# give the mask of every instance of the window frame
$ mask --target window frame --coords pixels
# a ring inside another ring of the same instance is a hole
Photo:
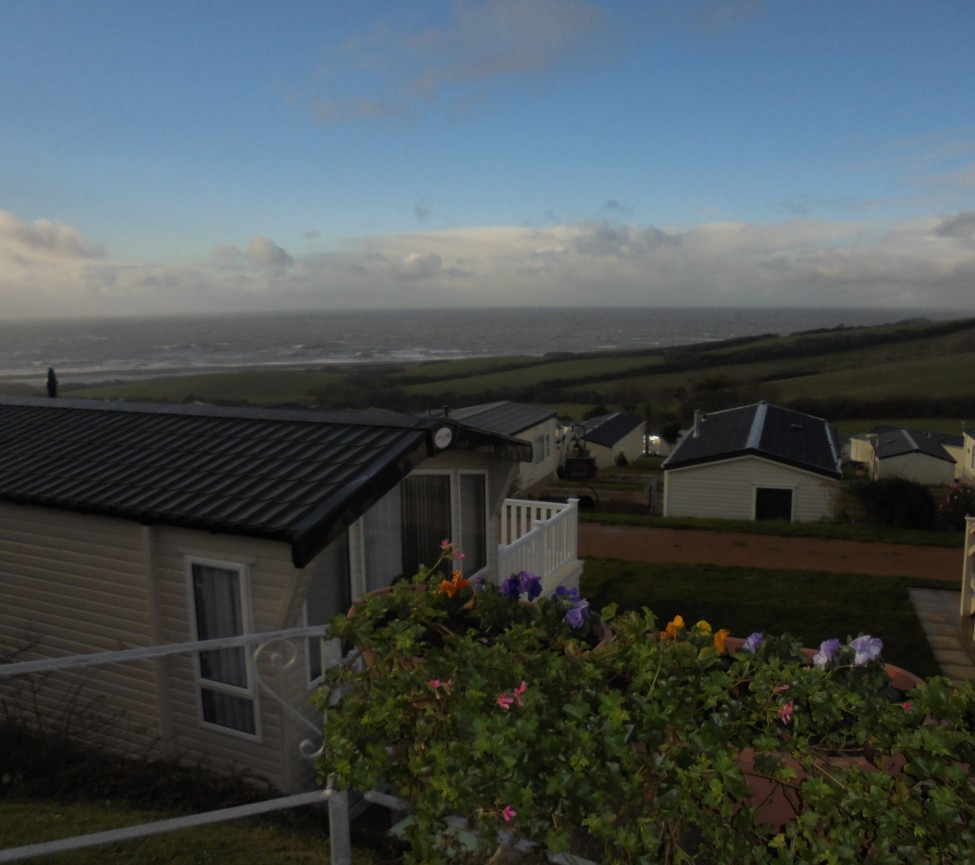
[[[244,657],[245,687],[220,682],[203,676],[201,652],[194,652],[194,681],[199,723],[204,728],[253,742],[262,741],[261,711],[253,653],[251,647],[241,647]],[[202,641],[199,631],[194,576],[194,566],[218,569],[236,574],[239,591],[241,633],[237,636],[246,636],[254,633],[253,622],[250,566],[243,562],[188,554],[185,558],[185,571],[191,632],[194,641]],[[207,719],[204,701],[204,690],[249,701],[252,707],[254,720],[254,732],[239,729]]]

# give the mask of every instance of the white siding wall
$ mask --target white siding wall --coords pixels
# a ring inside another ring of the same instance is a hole
[[[542,439],[544,458],[539,462],[524,462],[519,465],[517,484],[519,490],[524,491],[530,490],[534,485],[554,479],[557,471],[559,458],[556,443],[556,420],[554,416],[519,433],[517,437],[535,446],[536,439]]]
[[[920,453],[912,453],[875,461],[875,479],[898,477],[926,485],[946,485],[951,483],[955,476],[955,464]]]
[[[300,625],[300,604],[296,587],[301,574],[291,566],[289,549],[284,544],[168,528],[147,529],[134,522],[47,509],[0,504],[0,645],[30,647],[17,660],[63,656],[192,640],[194,635],[185,556],[190,555],[249,565],[253,606],[253,633]],[[68,700],[78,691],[77,723],[91,724],[89,739],[140,756],[168,753],[224,771],[248,770],[285,789],[291,785],[291,742],[286,743],[279,708],[270,700],[259,696],[261,739],[256,741],[201,725],[195,658],[178,656],[167,659],[89,668],[0,684],[9,711],[25,712],[29,721],[51,724],[63,714]],[[293,693],[300,682],[302,701],[307,695],[302,654],[300,669],[284,676],[277,686]],[[19,699],[33,701],[36,695],[41,719]],[[151,597],[159,601],[154,615]]]
[[[961,473],[960,478],[970,483],[975,483],[975,438],[966,431],[963,437],[963,451],[961,459]]]
[[[145,646],[152,644],[148,584],[143,564],[140,526],[124,521],[0,503],[0,643],[4,647],[29,646],[18,661]],[[161,735],[154,662],[144,662],[0,681],[8,712],[23,711],[28,722],[50,724],[68,723],[90,729],[90,739],[102,743],[115,737],[108,724],[124,728],[134,751],[152,752]],[[37,699],[37,718],[33,709],[19,703],[19,698]]]
[[[163,526],[155,530],[162,642],[179,642],[193,639],[192,607],[187,572],[187,557],[211,559],[248,566],[252,609],[249,632],[258,633],[300,626],[299,579],[304,576],[290,562],[290,548],[284,544],[229,535],[215,535]],[[177,656],[169,661],[172,675],[168,679],[169,703],[171,707],[173,744],[181,757],[223,771],[244,769],[267,779],[278,788],[289,789],[292,785],[293,743],[289,742],[279,706],[265,694],[257,693],[257,705],[260,716],[260,739],[256,740],[233,732],[202,725],[196,664],[193,656]],[[282,675],[262,665],[261,671],[276,692],[289,697],[299,691],[304,673],[304,656],[301,652],[296,670]]]
[[[750,520],[754,518],[756,487],[788,488],[793,490],[793,520],[798,521],[812,521],[828,518],[832,515],[838,482],[821,476],[756,457],[736,459],[665,471],[664,515],[672,517],[709,517]]]

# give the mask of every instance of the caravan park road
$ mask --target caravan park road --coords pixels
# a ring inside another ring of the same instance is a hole
[[[652,563],[703,563],[767,569],[788,569],[859,573],[886,576],[909,576],[937,580],[961,580],[963,555],[962,548],[927,547],[841,540],[829,540],[649,527],[600,525],[580,521],[578,534],[579,554],[583,557],[613,558]]]

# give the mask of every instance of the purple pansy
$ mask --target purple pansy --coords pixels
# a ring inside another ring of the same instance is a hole
[[[751,653],[755,653],[764,640],[764,635],[760,632],[754,632],[745,639],[742,648],[743,650]]]
[[[821,642],[820,651],[813,656],[812,661],[815,666],[821,669],[825,669],[833,659],[840,646],[840,640],[836,639],[831,639]]]
[[[527,571],[523,571],[518,575],[520,592],[527,594],[528,600],[533,601],[541,594],[542,590],[541,581],[539,577]]]
[[[579,592],[577,588],[560,585],[556,588],[555,593],[556,597],[575,603],[579,597]]]
[[[520,599],[521,591],[521,583],[518,575],[511,575],[502,582],[500,591],[503,596],[516,600]]]
[[[855,652],[854,665],[862,665],[879,658],[883,645],[882,640],[868,635],[862,635],[851,641],[849,645]]]
[[[575,602],[566,613],[564,619],[572,628],[577,629],[582,627],[585,623],[588,617],[589,601],[582,599]]]

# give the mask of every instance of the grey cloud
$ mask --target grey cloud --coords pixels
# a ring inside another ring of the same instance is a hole
[[[720,33],[743,22],[763,15],[766,11],[764,0],[705,0],[705,2],[694,4],[697,8],[693,12],[694,24],[698,29],[707,33]]]
[[[944,220],[936,229],[936,233],[941,236],[957,238],[967,240],[975,240],[975,211],[969,211],[960,213],[949,219]]]
[[[404,258],[398,269],[400,275],[408,279],[429,279],[439,275],[443,270],[443,259],[434,253],[412,253]]]
[[[252,239],[247,252],[247,258],[251,265],[256,268],[270,270],[284,270],[294,266],[294,260],[285,250],[266,237],[258,236]]]
[[[615,38],[608,14],[596,3],[589,0],[491,0],[471,1],[452,4],[449,18],[443,26],[407,34],[387,23],[368,34],[360,34],[331,49],[331,65],[323,74],[324,93],[313,101],[313,113],[321,123],[408,116],[416,105],[450,99],[452,110],[465,110],[486,92],[482,89],[495,78],[512,75],[536,78],[564,68],[603,62]],[[358,91],[342,92],[340,80],[355,79]]]

